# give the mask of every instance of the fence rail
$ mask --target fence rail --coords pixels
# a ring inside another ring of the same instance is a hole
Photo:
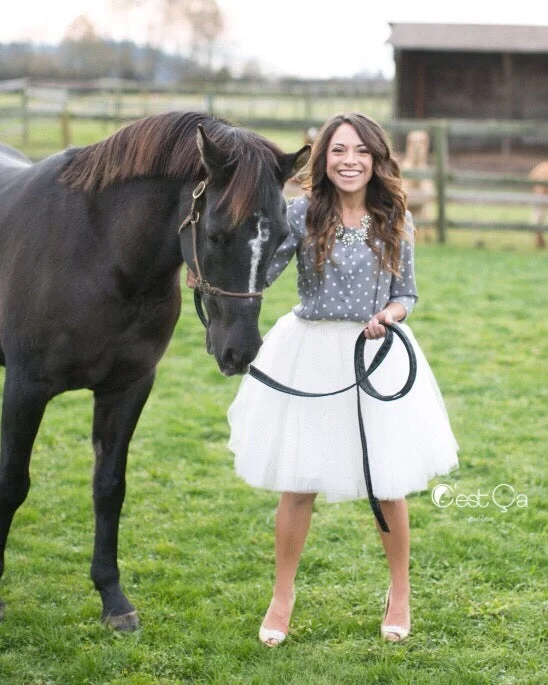
[[[438,242],[446,242],[447,229],[535,231],[537,235],[537,245],[542,248],[545,243],[543,235],[548,229],[548,180],[532,180],[527,177],[510,174],[484,173],[450,170],[448,162],[448,139],[451,132],[458,131],[459,135],[483,135],[497,131],[500,136],[526,134],[544,137],[548,143],[548,124],[544,122],[530,122],[500,121],[494,128],[494,122],[436,121],[394,121],[387,124],[388,130],[401,132],[420,129],[429,131],[432,139],[435,164],[433,168],[419,169],[407,169],[403,171],[404,178],[433,181],[434,191],[430,193],[411,192],[412,201],[436,204],[437,214],[434,220],[416,220],[417,226],[435,225]],[[537,222],[509,222],[473,220],[453,220],[448,217],[448,203],[505,206],[526,206],[537,209]],[[523,189],[531,190],[543,187],[543,192],[519,192]],[[464,190],[449,187],[455,185],[469,188]],[[511,187],[519,190],[507,190]]]
[[[470,220],[454,220],[448,217],[448,204],[468,205],[473,204],[514,206],[525,205],[537,209],[539,223],[543,215],[548,218],[548,180],[532,181],[524,176],[451,170],[448,163],[448,141],[451,136],[481,137],[490,136],[502,139],[511,136],[527,137],[548,142],[548,121],[449,120],[387,120],[383,125],[392,135],[403,134],[419,129],[428,131],[432,141],[434,165],[427,169],[403,170],[404,178],[432,181],[435,191],[427,194],[414,192],[413,199],[430,203],[437,208],[434,221],[417,220],[417,226],[435,224],[438,242],[445,242],[448,228],[500,229],[504,230],[535,231],[540,235],[548,229],[545,218],[543,225],[528,222],[490,222]],[[72,126],[75,121],[82,119],[124,124],[152,113],[147,88],[143,86],[122,90],[127,84],[99,81],[86,90],[99,93],[99,100],[75,107],[70,98],[71,90],[67,87],[49,87],[43,84],[31,84],[26,78],[0,83],[0,93],[19,93],[20,99],[18,108],[11,103],[0,109],[1,118],[20,119],[22,145],[28,144],[30,123],[33,118],[56,118],[59,122],[63,147],[68,147],[72,141]],[[385,97],[389,95],[385,83],[367,91],[348,91],[343,95],[336,91],[312,87],[297,94],[288,89],[283,92],[269,91],[254,96],[246,91],[229,90],[214,92],[196,88],[180,89],[177,93],[196,98],[192,109],[200,109],[212,114],[227,115],[217,110],[225,97],[238,98],[248,103],[247,111],[231,117],[237,123],[252,128],[298,130],[302,132],[309,126],[321,126],[324,120],[317,116],[316,111],[322,97]],[[266,116],[256,111],[260,98],[270,102],[297,97],[301,97],[300,115]],[[130,92],[139,98],[131,100],[131,111],[126,111],[124,97]],[[528,191],[542,186],[545,194]]]

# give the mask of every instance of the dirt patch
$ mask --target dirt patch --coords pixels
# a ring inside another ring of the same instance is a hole
[[[451,152],[449,156],[449,165],[452,169],[503,173],[528,174],[535,165],[542,161],[548,159],[548,152],[545,151],[535,152],[528,150],[513,150],[508,153],[496,152]]]

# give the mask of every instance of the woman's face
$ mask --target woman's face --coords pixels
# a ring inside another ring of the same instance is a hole
[[[365,189],[373,174],[373,157],[353,127],[347,123],[343,123],[336,129],[329,142],[327,150],[326,172],[327,176],[340,194],[348,196],[359,195],[363,197]]]

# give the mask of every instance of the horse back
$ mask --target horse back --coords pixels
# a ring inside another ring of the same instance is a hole
[[[0,143],[0,175],[4,166],[6,169],[23,166],[26,167],[32,165],[31,160],[21,152],[6,144]]]
[[[33,164],[24,154],[5,144],[0,144],[0,213],[10,207],[14,192],[20,186],[21,182],[27,174],[28,170],[32,168]]]

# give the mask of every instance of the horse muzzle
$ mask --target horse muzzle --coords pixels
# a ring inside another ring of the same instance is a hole
[[[249,344],[234,346],[226,345],[222,352],[221,356],[217,360],[220,371],[226,376],[230,376],[247,373],[250,365],[256,356],[263,341],[257,333],[257,343],[251,346]]]
[[[256,319],[248,322],[238,321],[228,328],[219,323],[212,321],[207,331],[206,342],[208,352],[214,355],[220,370],[224,375],[229,376],[246,373],[251,363],[255,358],[262,343]]]

